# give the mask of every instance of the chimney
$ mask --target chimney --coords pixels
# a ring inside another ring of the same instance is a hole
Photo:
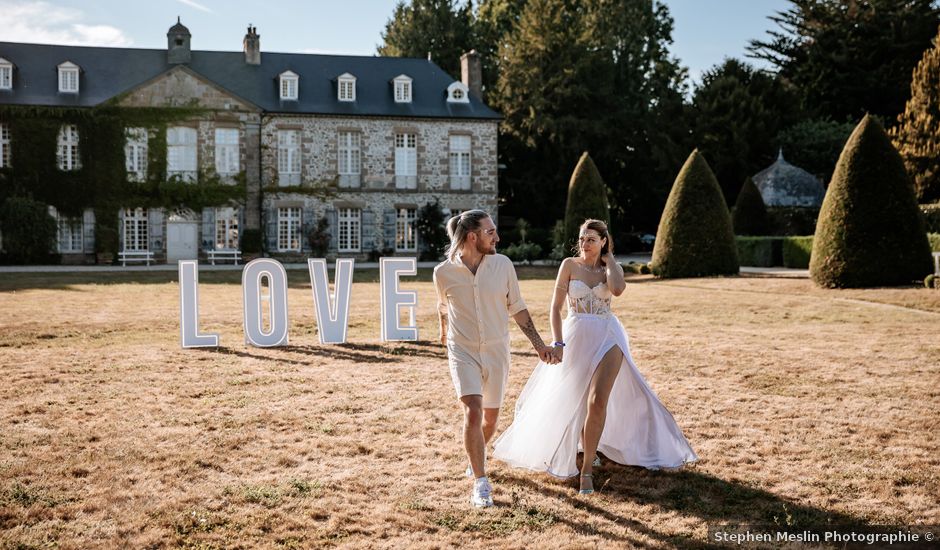
[[[168,45],[168,64],[184,64],[191,62],[191,54],[190,43],[191,35],[189,30],[180,22],[179,16],[177,23],[169,29],[167,33]]]
[[[468,88],[471,96],[482,101],[482,72],[480,55],[474,50],[461,55],[461,80]]]
[[[252,65],[260,65],[261,61],[260,48],[260,37],[257,33],[257,29],[249,24],[246,34],[243,41],[243,46],[245,57],[245,63]]]

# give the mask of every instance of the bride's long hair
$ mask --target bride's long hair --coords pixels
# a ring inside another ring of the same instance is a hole
[[[602,239],[606,240],[600,252],[600,256],[601,258],[609,252],[613,253],[613,244],[610,238],[607,225],[604,221],[596,219],[586,219],[581,225],[579,229],[579,233],[589,229],[596,231]],[[577,255],[581,255],[580,242],[579,240],[575,246]]]

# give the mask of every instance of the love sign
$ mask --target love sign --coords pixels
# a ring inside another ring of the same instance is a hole
[[[247,263],[242,271],[243,323],[246,345],[261,347],[274,347],[288,344],[289,323],[287,301],[287,276],[283,265],[275,259],[261,258]],[[351,259],[337,259],[335,268],[334,293],[330,294],[326,260],[312,258],[307,260],[320,344],[345,343],[347,338],[350,299],[355,261]],[[417,292],[400,290],[400,277],[417,275],[416,258],[380,258],[380,336],[383,341],[416,341],[418,337],[415,315],[417,304]],[[180,291],[180,326],[181,344],[182,348],[219,347],[219,334],[201,332],[199,325],[198,260],[182,260],[178,263]],[[404,313],[410,321],[403,325],[401,320]],[[268,322],[265,327],[265,308],[268,313]]]

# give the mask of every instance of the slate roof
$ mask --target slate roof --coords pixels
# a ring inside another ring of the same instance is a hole
[[[243,52],[194,51],[191,60],[185,66],[224,89],[270,113],[324,114],[330,115],[486,119],[499,119],[501,115],[472,96],[469,103],[450,103],[446,101],[446,88],[456,80],[427,59],[261,52],[261,65],[247,65]],[[0,57],[14,63],[13,90],[0,90],[0,104],[58,106],[95,106],[150,80],[176,66],[167,63],[167,50],[50,45],[0,42]],[[57,65],[69,60],[81,68],[79,94],[58,93]],[[295,101],[280,101],[277,75],[289,69],[299,75],[299,99]],[[348,72],[357,78],[356,102],[337,101],[336,77]],[[394,103],[392,79],[404,73],[412,79],[412,103]]]
[[[825,190],[821,182],[814,176],[808,172],[784,160],[782,150],[780,150],[777,160],[770,166],[751,177],[754,183],[760,192],[766,206],[770,207],[783,206],[820,207],[825,195]]]

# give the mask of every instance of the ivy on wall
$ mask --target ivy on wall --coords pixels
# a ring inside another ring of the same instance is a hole
[[[212,112],[192,107],[129,108],[110,105],[90,108],[43,107],[0,105],[0,122],[8,124],[10,135],[11,162],[9,167],[0,169],[0,205],[10,197],[28,198],[53,206],[64,216],[80,216],[86,208],[93,208],[95,213],[96,251],[117,254],[119,241],[118,209],[124,207],[166,208],[185,206],[194,210],[228,204],[233,201],[244,202],[246,195],[246,179],[244,171],[237,175],[234,184],[224,182],[212,171],[198,173],[198,183],[185,183],[176,178],[167,179],[167,153],[166,128],[170,123],[208,117]],[[125,161],[125,128],[148,128],[146,180],[140,182],[129,181]],[[58,136],[61,125],[76,124],[79,135],[80,169],[72,171],[59,171],[56,158]]]

